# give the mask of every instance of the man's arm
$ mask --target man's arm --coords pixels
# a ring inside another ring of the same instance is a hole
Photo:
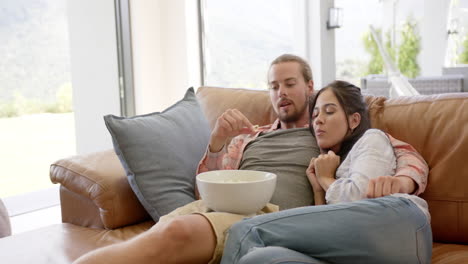
[[[232,139],[228,147],[222,146],[220,152],[212,152],[210,146],[207,147],[207,150],[204,156],[200,162],[197,170],[197,174],[208,171],[215,170],[238,169],[239,162],[242,157],[241,151],[243,150],[246,141],[245,139],[246,135],[240,135]],[[230,153],[226,150],[230,148]]]
[[[400,140],[396,139],[389,135],[390,140],[392,145],[394,149],[397,160],[397,166],[395,176],[400,177],[407,177],[413,180],[415,185],[413,189],[407,184],[411,182],[407,179],[403,178],[402,183],[407,183],[401,186],[403,191],[407,193],[418,195],[424,192],[427,185],[427,181],[429,170],[429,168],[423,157],[409,144]]]
[[[367,198],[376,198],[385,196],[390,195],[394,193],[409,193],[407,194],[413,193],[416,187],[416,183],[412,178],[405,176],[397,176],[399,177],[391,176],[380,176],[370,180],[368,185],[367,194]]]
[[[254,127],[246,117],[237,109],[228,109],[218,118],[211,134],[209,143],[205,155],[200,162],[197,170],[197,174],[202,172],[219,169],[237,169],[238,160],[242,156],[240,152],[243,148],[243,143],[244,141],[242,136],[254,132]],[[229,138],[233,138],[230,145],[226,149],[225,145],[228,139]],[[238,153],[232,153],[232,151],[237,152]]]
[[[424,192],[427,184],[427,180],[429,169],[427,164],[420,154],[409,144],[402,141],[398,140],[387,134],[394,150],[397,160],[397,165],[395,177],[389,176],[381,176],[370,181],[368,187],[367,198],[375,198],[385,196],[394,193],[405,193],[418,195]]]

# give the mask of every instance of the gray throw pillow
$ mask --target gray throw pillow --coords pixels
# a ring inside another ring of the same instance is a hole
[[[183,99],[162,112],[157,112],[128,118],[109,115],[104,116],[105,123],[112,137],[115,150],[127,174],[131,187],[142,204],[154,220],[158,221],[160,217],[179,207],[195,200],[194,196],[195,176],[197,167],[206,149],[209,140],[210,130],[209,125],[197,101],[193,88],[189,88]]]

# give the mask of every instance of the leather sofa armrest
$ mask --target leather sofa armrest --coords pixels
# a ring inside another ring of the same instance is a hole
[[[50,177],[52,182],[61,184],[60,193],[61,201],[62,221],[82,226],[100,228],[113,229],[141,222],[150,218],[130,187],[124,170],[114,150],[98,152],[85,155],[79,155],[59,160],[50,165]]]

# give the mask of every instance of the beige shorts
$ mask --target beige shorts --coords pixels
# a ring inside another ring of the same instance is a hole
[[[160,223],[169,221],[177,216],[193,214],[199,214],[204,216],[210,223],[213,229],[216,236],[216,245],[213,256],[209,263],[219,263],[221,259],[224,247],[225,240],[227,236],[227,232],[232,225],[237,222],[249,216],[244,215],[221,212],[215,212],[205,206],[202,200],[198,200],[176,209],[170,213],[160,218]],[[275,212],[279,211],[279,207],[275,205],[271,204],[267,204],[263,209],[259,211],[256,215],[268,213]]]

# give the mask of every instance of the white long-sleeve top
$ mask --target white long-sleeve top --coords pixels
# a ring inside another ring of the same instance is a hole
[[[395,174],[396,164],[396,158],[390,141],[386,134],[380,130],[376,129],[369,129],[364,134],[355,144],[348,154],[346,158],[337,169],[336,174],[336,181],[331,184],[326,192],[325,199],[328,204],[343,202],[350,202],[360,200],[366,198],[367,189],[370,179],[382,176]],[[405,194],[393,194],[393,196],[404,197],[412,201],[421,209],[428,219],[430,219],[427,203],[418,196]]]

